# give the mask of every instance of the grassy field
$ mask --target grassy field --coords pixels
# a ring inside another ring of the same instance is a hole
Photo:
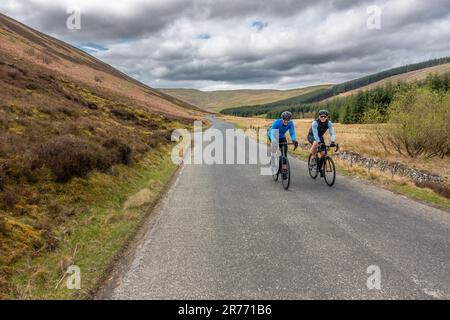
[[[396,161],[403,164],[443,176],[448,180],[450,177],[450,162],[448,158],[433,158],[432,160],[420,158],[414,159],[402,156],[394,152],[387,154],[383,147],[378,141],[374,134],[376,125],[352,125],[334,124],[337,140],[342,150],[354,152],[391,161]],[[394,191],[405,194],[415,199],[426,201],[433,204],[450,209],[450,200],[440,196],[429,189],[416,187],[413,183],[403,178],[396,177],[394,179],[389,175],[379,172],[374,172],[368,173],[367,169],[355,166],[350,167],[347,163],[336,159],[339,168],[342,173],[372,181]],[[238,128],[245,129],[258,127],[265,128],[271,125],[273,120],[257,118],[244,118],[228,116],[222,116],[221,118],[236,125]],[[299,119],[294,121],[297,135],[300,142],[305,144],[307,134],[311,125],[312,119]],[[308,156],[308,152],[299,149],[295,154],[305,160]]]
[[[244,105],[252,105],[263,104],[286,99],[323,88],[328,88],[332,85],[321,85],[297,89],[287,90],[232,90],[210,91],[201,91],[193,89],[159,89],[160,91],[197,106],[207,111],[218,112],[225,108],[237,107]]]
[[[117,165],[114,169],[114,174],[93,173],[86,179],[75,179],[46,194],[66,206],[80,208],[78,214],[65,217],[66,221],[58,227],[56,235],[59,239],[58,246],[52,250],[39,253],[35,251],[15,262],[9,269],[14,271],[8,279],[2,279],[0,298],[31,299],[80,299],[89,298],[106,274],[112,263],[145,220],[177,168],[170,159],[168,146],[160,151],[149,152],[140,163],[133,166]],[[70,265],[78,265],[81,270],[81,290],[70,290],[66,288],[65,270]]]

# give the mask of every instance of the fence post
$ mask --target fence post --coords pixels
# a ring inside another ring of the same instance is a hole
[[[369,159],[368,166],[368,172],[370,175],[371,169],[372,168],[374,164],[372,159]]]
[[[395,163],[391,168],[391,175],[392,173],[391,180],[395,179],[394,178],[395,173],[396,175],[397,170],[397,166]]]

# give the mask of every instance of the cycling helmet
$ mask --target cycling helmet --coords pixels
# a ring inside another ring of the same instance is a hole
[[[288,111],[284,111],[281,115],[281,118],[284,120],[291,120],[292,118],[292,113]]]
[[[323,109],[319,111],[319,116],[325,115],[326,116],[330,115],[329,114],[328,110]]]

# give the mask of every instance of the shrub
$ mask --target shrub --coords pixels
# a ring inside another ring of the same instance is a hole
[[[69,117],[75,118],[79,116],[78,112],[74,109],[74,108],[63,105],[56,108],[56,111],[65,115]]]
[[[25,86],[26,89],[31,90],[36,90],[40,89],[39,85],[35,83],[27,83]]]
[[[155,130],[159,128],[160,128],[160,124],[153,120],[141,119],[138,123],[138,124],[151,130]]]
[[[98,108],[97,104],[93,103],[95,102],[88,102],[90,101],[86,102],[85,104],[89,109],[94,110],[98,110]]]
[[[7,73],[8,77],[12,78],[13,79],[17,79],[19,76],[19,72],[17,70],[13,69],[11,71],[10,69]]]
[[[52,62],[52,59],[49,57],[45,55],[44,54],[41,58],[43,63],[48,65],[49,64]]]
[[[66,206],[56,202],[52,202],[48,207],[48,214],[53,222],[61,223],[65,221],[70,217],[74,215],[75,215],[76,211],[74,208]]]
[[[125,109],[119,108],[115,108],[111,110],[111,113],[116,117],[122,120],[128,120],[132,121],[137,120],[137,119],[134,113]]]
[[[407,90],[398,92],[388,110],[388,125],[385,131],[385,137],[390,144],[401,154],[405,154],[414,158],[423,155],[427,157],[439,156],[443,157],[449,154],[450,142],[450,132],[447,128],[450,121],[450,94],[442,95],[426,89],[411,88]]]
[[[161,133],[161,137],[162,137],[164,142],[166,143],[170,143],[172,140],[172,132],[170,131],[165,131]]]
[[[6,230],[6,223],[4,218],[2,217],[0,217],[0,234],[5,234]]]
[[[118,138],[113,138],[109,139],[103,143],[103,147],[107,149],[111,154],[112,152],[112,158],[115,163],[121,163],[127,165],[131,164],[132,160],[132,148],[124,141]]]
[[[450,198],[450,188],[444,184],[428,181],[424,182],[415,182],[416,186],[420,187],[421,188],[428,188],[432,190],[436,193],[446,198]]]
[[[2,206],[7,209],[13,209],[15,205],[19,203],[20,199],[19,195],[16,189],[4,189],[1,194],[1,198]]]
[[[0,192],[4,190],[5,184],[5,175],[4,170],[2,166],[0,166]]]
[[[152,148],[156,148],[158,145],[163,144],[167,144],[171,142],[171,135],[172,135],[170,131],[156,131],[149,137],[148,141],[148,145]]]
[[[40,146],[37,151],[39,163],[50,168],[56,177],[57,181],[62,182],[68,181],[73,177],[83,177],[93,170],[105,171],[111,167],[112,162],[109,157],[106,149],[99,145],[84,139],[71,135],[66,135],[53,138]]]
[[[24,50],[25,53],[30,56],[34,56],[36,53],[34,49],[35,48],[28,48]]]

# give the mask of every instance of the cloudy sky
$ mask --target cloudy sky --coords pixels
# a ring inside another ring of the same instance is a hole
[[[325,83],[336,83],[397,66],[450,55],[450,0],[425,1],[421,0],[271,0],[108,0],[0,0],[0,11],[32,27],[79,47],[134,77],[154,87],[186,87],[206,90],[248,88],[272,88],[287,89]],[[81,12],[81,30],[71,30],[67,28],[68,10],[74,7]]]

